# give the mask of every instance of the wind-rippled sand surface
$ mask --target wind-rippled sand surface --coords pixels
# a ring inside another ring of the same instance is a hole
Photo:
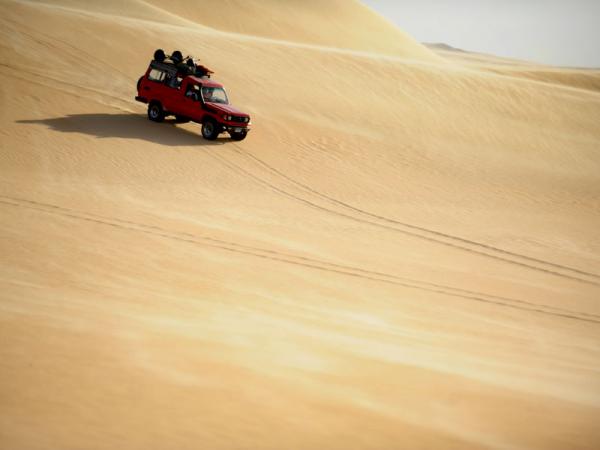
[[[0,447],[8,449],[598,449],[600,440],[600,71],[554,68],[423,46],[355,1],[169,1],[40,2],[0,1],[0,139]],[[234,104],[252,115],[254,128],[245,142],[203,141],[197,124],[149,123],[144,105],[134,102],[135,86],[156,47],[190,53],[217,72],[213,78],[224,83]]]

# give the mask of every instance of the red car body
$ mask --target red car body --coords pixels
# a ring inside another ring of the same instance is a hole
[[[148,104],[148,117],[154,121],[161,122],[165,116],[173,115],[181,122],[193,121],[202,124],[202,134],[205,139],[215,140],[221,132],[228,132],[233,140],[243,140],[250,129],[250,116],[229,104],[226,92],[223,85],[208,78],[189,75],[181,75],[173,65],[153,61],[144,75],[138,82],[136,100]]]

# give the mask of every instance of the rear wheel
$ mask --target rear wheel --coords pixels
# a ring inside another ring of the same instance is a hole
[[[220,126],[212,119],[206,119],[202,125],[202,135],[205,139],[210,140],[216,140],[220,132]]]
[[[247,131],[242,131],[238,132],[230,132],[230,137],[231,135],[232,140],[237,141],[241,141],[246,138],[247,134]]]
[[[152,102],[148,107],[148,116],[151,121],[160,122],[164,121],[165,114],[163,109],[160,103],[156,102]]]

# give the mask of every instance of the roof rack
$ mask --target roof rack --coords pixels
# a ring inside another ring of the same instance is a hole
[[[171,77],[178,76],[176,75],[185,76],[192,75],[209,78],[213,71],[195,61],[193,57],[189,55],[184,58],[180,51],[176,50],[170,55],[166,54],[162,49],[157,49],[154,53],[154,58],[149,65],[153,68],[164,71]]]
[[[172,77],[176,75],[178,71],[176,66],[175,65],[163,62],[155,61],[157,60],[152,60],[150,64],[151,68],[160,70],[165,72]]]

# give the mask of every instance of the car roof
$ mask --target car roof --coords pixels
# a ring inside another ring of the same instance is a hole
[[[197,84],[208,87],[212,87],[223,88],[223,85],[210,79],[206,78],[202,78],[194,76],[187,76],[188,80]]]

